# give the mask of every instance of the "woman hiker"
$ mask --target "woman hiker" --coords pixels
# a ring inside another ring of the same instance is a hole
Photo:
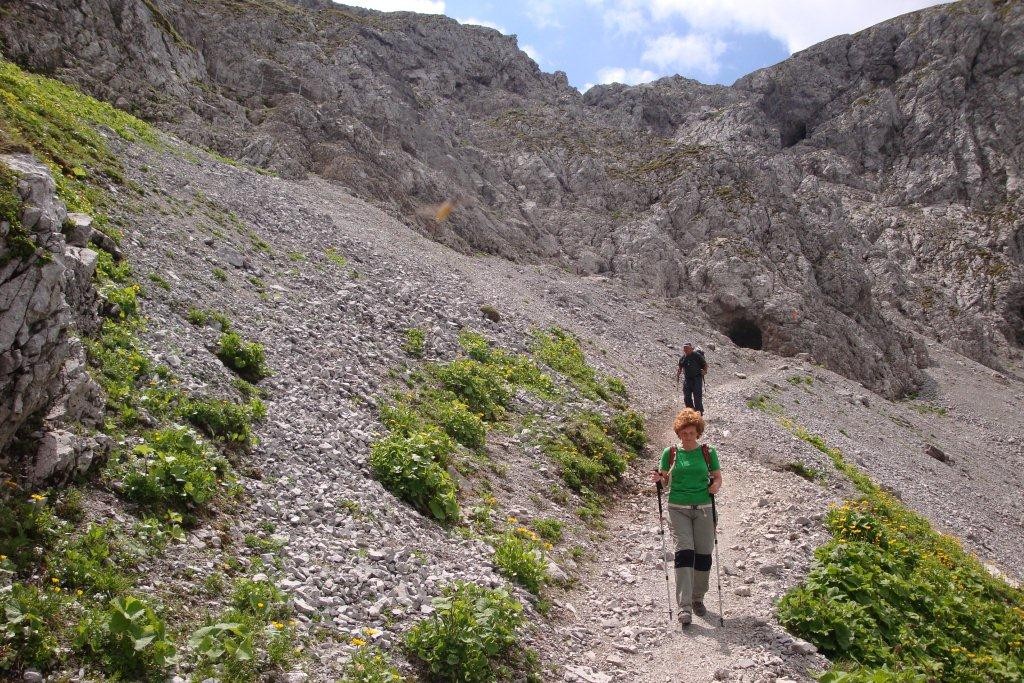
[[[675,540],[675,580],[679,622],[683,625],[691,624],[693,612],[702,617],[707,613],[703,600],[708,589],[715,535],[711,495],[718,492],[723,481],[715,447],[699,445],[697,440],[703,433],[705,426],[702,414],[687,407],[676,416],[673,428],[681,443],[665,449],[661,458],[659,470],[651,475],[654,481],[669,485],[669,520]]]

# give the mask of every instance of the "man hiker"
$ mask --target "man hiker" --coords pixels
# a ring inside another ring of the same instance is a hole
[[[702,398],[704,374],[707,368],[707,364],[703,353],[695,350],[694,346],[690,341],[683,345],[683,355],[679,360],[676,378],[677,385],[681,374],[684,379],[683,385],[685,406],[694,409],[702,415],[704,411]]]

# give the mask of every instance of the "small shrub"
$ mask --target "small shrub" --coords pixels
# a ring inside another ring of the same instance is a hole
[[[264,347],[256,342],[247,342],[238,334],[234,332],[222,333],[216,355],[227,367],[249,382],[257,382],[272,374],[266,364]]]
[[[546,331],[537,331],[534,336],[533,349],[538,358],[550,367],[566,376],[585,394],[591,398],[603,397],[608,392],[597,382],[595,370],[588,365],[578,340],[570,333],[559,328],[551,328]]]
[[[69,610],[68,599],[62,594],[15,582],[0,604],[0,668],[10,671],[20,666],[43,668],[58,658],[62,641],[66,638],[66,616]]]
[[[459,336],[460,345],[470,359],[492,367],[510,386],[522,387],[544,398],[554,398],[557,394],[554,384],[550,377],[541,370],[532,359],[522,354],[512,355],[500,349],[494,349],[489,341],[479,333],[464,330]]]
[[[536,519],[531,524],[541,538],[552,544],[556,544],[562,541],[563,535],[563,524],[560,520],[554,519]]]
[[[167,428],[148,433],[143,443],[133,448],[133,459],[119,467],[124,486],[124,494],[127,499],[144,507],[184,509],[205,506],[219,491],[219,482],[228,472],[227,462],[214,454],[189,430],[182,428]]]
[[[225,314],[215,311],[191,307],[187,314],[187,318],[190,323],[197,326],[204,326],[211,323],[216,323],[219,328],[223,332],[229,332],[232,328],[232,324],[229,318]]]
[[[424,354],[425,344],[425,332],[420,328],[412,327],[405,330],[405,339],[402,349],[410,356],[414,358],[422,358]]]
[[[417,624],[407,634],[406,643],[411,653],[421,661],[435,679],[468,683],[487,683],[497,678],[497,661],[508,654],[517,644],[516,629],[522,625],[522,606],[505,591],[485,588],[468,583],[459,582],[445,590],[444,596],[434,601],[435,613],[429,618]]]
[[[747,406],[752,409],[757,410],[772,415],[781,415],[783,410],[781,405],[768,395],[760,394],[747,401]]]
[[[447,392],[433,392],[428,394],[422,405],[422,413],[432,422],[443,429],[449,436],[468,448],[482,448],[486,442],[486,426],[478,415],[470,411],[468,406],[453,395]]]
[[[0,554],[6,558],[17,572],[25,572],[32,568],[40,558],[37,549],[51,546],[60,534],[62,524],[47,504],[47,498],[41,494],[33,494],[27,497],[19,493],[7,499],[0,499]]]
[[[794,386],[798,386],[805,385],[809,386],[813,385],[813,377],[810,375],[795,375],[787,378],[787,382]]]
[[[75,645],[77,650],[90,653],[93,658],[103,663],[105,669],[117,677],[132,680],[157,678],[174,660],[176,651],[172,641],[167,634],[164,622],[146,602],[131,596],[112,599],[107,611],[94,611],[79,625]]]
[[[647,441],[643,417],[631,409],[614,415],[612,419],[612,426],[619,442],[630,448],[637,454],[641,453]]]
[[[396,668],[390,664],[384,654],[378,649],[371,647],[361,647],[354,655],[346,667],[341,683],[402,683],[404,679]]]
[[[231,401],[205,398],[207,399],[188,400],[182,408],[182,415],[195,426],[209,436],[227,445],[248,448],[256,444],[257,440],[253,432],[253,424],[266,418],[266,408],[260,399],[252,399],[246,404],[238,404]]]
[[[408,435],[422,430],[425,424],[423,416],[408,403],[406,399],[382,405],[380,409],[380,417],[383,424],[392,432],[403,435]]]
[[[232,607],[244,613],[260,616],[269,619],[286,619],[291,612],[287,605],[287,600],[283,593],[269,580],[255,581],[248,579],[240,579],[236,584],[232,596]]]
[[[488,420],[499,419],[511,397],[510,393],[500,373],[491,366],[473,359],[458,359],[448,363],[434,366],[433,372],[443,386],[464,401],[473,412]]]
[[[610,392],[622,398],[628,398],[628,392],[624,383],[621,379],[614,377],[608,377],[606,380],[607,387]]]
[[[55,501],[53,507],[54,513],[62,519],[74,525],[78,524],[84,517],[85,513],[83,503],[83,495],[81,489],[76,487],[71,487],[64,490]]]
[[[582,454],[602,464],[606,469],[613,482],[618,481],[625,472],[627,464],[626,460],[618,451],[615,445],[606,433],[598,415],[583,413],[570,420],[563,429],[564,433]]]
[[[421,430],[407,435],[394,433],[374,444],[371,449],[370,464],[376,478],[389,490],[403,500],[442,523],[454,522],[460,517],[455,485],[445,468],[448,464],[453,446],[450,438],[438,428],[428,425]]]
[[[212,268],[212,274],[214,278],[222,282],[226,282],[228,278],[226,272],[222,269],[218,267]]]
[[[543,584],[548,581],[547,564],[539,545],[526,535],[513,531],[505,534],[501,539],[495,549],[494,562],[500,573],[522,586],[534,594],[539,594]]]
[[[793,461],[786,464],[783,470],[791,472],[809,481],[814,481],[822,476],[822,472],[816,468],[807,465],[799,461]]]
[[[113,284],[126,284],[130,282],[132,274],[131,265],[127,260],[116,260],[111,253],[103,249],[97,247],[95,250],[97,255],[96,277],[101,285]]]
[[[130,583],[116,559],[116,549],[110,541],[114,534],[113,524],[104,525],[90,524],[79,537],[65,537],[55,550],[47,558],[47,565],[50,569],[52,577],[62,589],[82,589],[91,594],[99,593],[111,598],[129,589]]]
[[[136,284],[131,284],[124,287],[105,287],[101,288],[101,293],[108,302],[116,307],[117,312],[116,317],[120,319],[133,318],[138,316],[140,309],[138,301],[138,296],[141,288]]]
[[[561,435],[544,443],[544,451],[560,465],[562,477],[568,487],[575,491],[580,492],[590,487],[610,483],[612,479],[606,466],[602,463],[581,453],[567,437]]]

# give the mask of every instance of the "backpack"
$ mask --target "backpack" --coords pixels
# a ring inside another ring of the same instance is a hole
[[[695,354],[699,356],[702,361],[704,361],[704,366],[702,369],[702,377],[706,377],[708,367],[705,352],[699,347],[694,350]]]

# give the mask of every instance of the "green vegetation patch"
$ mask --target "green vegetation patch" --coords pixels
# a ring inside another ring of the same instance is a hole
[[[254,424],[263,421],[266,416],[266,407],[259,398],[253,398],[243,405],[227,400],[211,398],[187,399],[180,408],[180,414],[209,437],[228,447],[247,449],[259,442],[253,431]]]
[[[220,338],[216,355],[225,365],[244,379],[250,382],[257,382],[271,375],[270,370],[266,363],[264,346],[256,342],[248,342],[235,332],[225,332]]]
[[[363,646],[354,654],[346,667],[340,683],[401,683],[405,680],[401,675],[397,668],[390,664],[386,656],[377,648],[370,646]]]
[[[82,94],[76,90],[55,80],[27,73],[8,61],[0,59],[0,153],[21,152],[32,153],[50,167],[57,184],[58,193],[70,210],[94,214],[105,203],[105,185],[124,182],[123,166],[109,148],[99,129],[105,127],[124,139],[157,145],[157,135],[149,125],[109,105]],[[103,227],[102,217],[97,216],[97,225]]]
[[[432,680],[461,681],[468,683],[486,683],[497,680],[502,660],[510,656],[518,641],[516,631],[522,624],[522,605],[504,590],[484,588],[467,582],[457,582],[445,590],[443,597],[434,600],[435,613],[411,629],[406,636],[406,644],[411,654],[418,659],[429,673]]]
[[[373,444],[371,449],[370,464],[375,477],[389,490],[403,500],[442,523],[456,522],[459,518],[460,512],[456,496],[456,486],[446,469],[454,446],[451,439],[440,429],[432,425],[426,425],[421,429],[405,434],[396,432]]]
[[[115,476],[123,482],[122,493],[126,499],[143,507],[159,510],[174,509],[182,511],[202,508],[209,504],[219,491],[224,480],[231,475],[227,460],[215,453],[189,429],[171,427],[147,433],[142,443],[134,447],[130,453],[115,465]]]
[[[207,621],[190,635],[188,643],[196,662],[196,677],[200,680],[213,677],[226,683],[242,683],[280,676],[291,667],[295,658],[296,624],[286,597],[271,581],[266,579],[258,581],[242,578],[237,581],[232,592],[231,607],[222,614]]]
[[[21,206],[22,202],[17,191],[18,178],[15,174],[4,166],[0,170],[0,221],[7,222],[9,226],[7,233],[4,237],[3,250],[0,254],[0,268],[12,259],[27,261],[32,258],[36,251],[37,246],[29,233],[23,227],[20,220]],[[4,131],[0,126],[0,137]]]
[[[414,358],[422,358],[424,354],[425,344],[425,332],[422,328],[412,327],[405,330],[405,340],[402,348],[408,355]]]
[[[500,573],[538,596],[542,587],[548,580],[548,563],[535,533],[523,527],[507,531],[495,544],[494,563]]]
[[[849,476],[863,497],[831,509],[825,521],[834,538],[815,552],[816,562],[804,583],[786,594],[779,604],[779,619],[790,631],[812,642],[837,664],[822,680],[835,681],[925,680],[952,681],[979,681],[1016,680],[1024,669],[1024,592],[994,577],[952,537],[934,531],[926,519],[909,510],[843,459],[841,452],[799,426],[794,431],[828,455],[839,470]]]

